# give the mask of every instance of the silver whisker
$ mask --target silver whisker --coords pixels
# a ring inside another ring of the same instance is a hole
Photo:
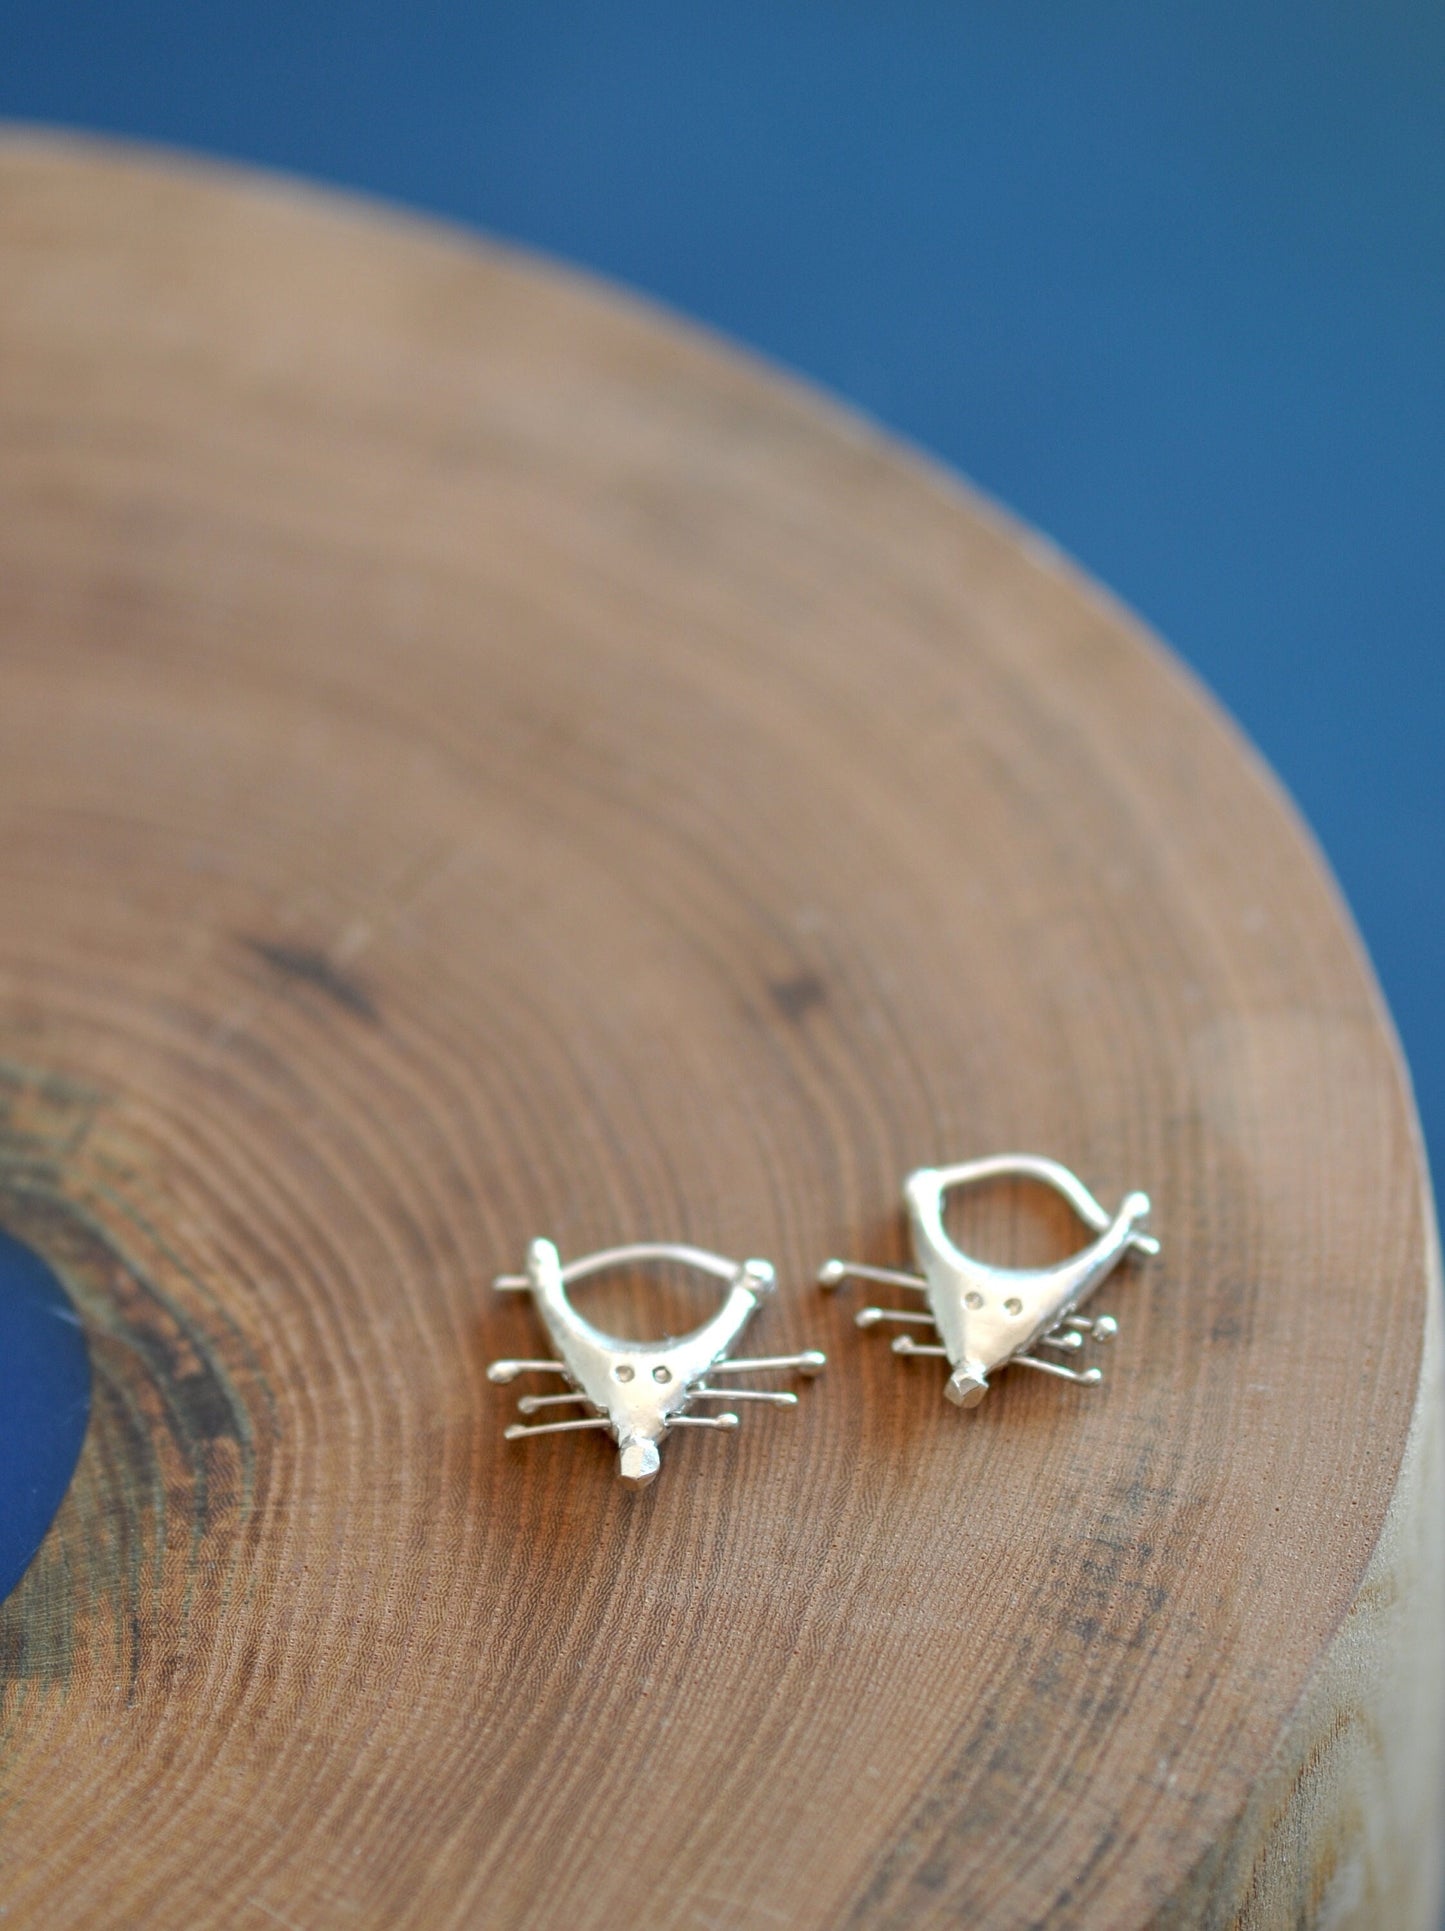
[[[717,1388],[705,1386],[698,1386],[690,1390],[690,1397],[697,1398],[761,1402],[787,1406],[798,1406],[798,1396],[793,1392],[743,1389]]]
[[[820,1269],[817,1277],[819,1285],[831,1289],[850,1279],[894,1286],[926,1293],[929,1287],[925,1279],[905,1272],[861,1264],[846,1263],[836,1259],[829,1259]]]
[[[530,1426],[511,1424],[504,1430],[505,1440],[516,1440],[555,1433],[608,1428],[610,1424],[605,1417],[598,1416]]]
[[[1083,1347],[1085,1337],[1082,1331],[1075,1329],[1070,1329],[1063,1331],[1055,1330],[1039,1337],[1034,1344],[1067,1351],[1077,1351]]]
[[[714,1369],[730,1372],[753,1371],[777,1371],[793,1369],[807,1376],[817,1375],[825,1366],[826,1356],[819,1350],[807,1350],[798,1354],[786,1356],[721,1359],[712,1364]]]
[[[1041,1360],[1027,1354],[1017,1354],[1011,1358],[1014,1363],[1069,1381],[1077,1385],[1092,1386],[1100,1384],[1103,1379],[1102,1369],[1093,1367],[1080,1371],[1058,1364]]]

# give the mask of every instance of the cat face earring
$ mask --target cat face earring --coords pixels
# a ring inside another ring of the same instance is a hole
[[[1112,1316],[1085,1317],[1076,1310],[1130,1252],[1157,1255],[1160,1243],[1141,1228],[1151,1209],[1147,1194],[1132,1192],[1112,1217],[1074,1174],[1054,1160],[1028,1155],[1004,1155],[942,1168],[922,1168],[907,1177],[903,1194],[918,1275],[830,1260],[820,1269],[819,1284],[830,1289],[851,1278],[903,1288],[924,1295],[927,1309],[868,1307],[856,1316],[860,1327],[896,1322],[931,1330],[937,1341],[921,1342],[906,1333],[891,1344],[898,1355],[946,1360],[951,1370],[944,1392],[955,1404],[971,1408],[985,1397],[990,1373],[1012,1363],[1082,1386],[1098,1385],[1103,1375],[1097,1365],[1078,1369],[1034,1351],[1042,1348],[1055,1357],[1075,1356],[1087,1340],[1106,1341],[1118,1332]],[[963,1253],[944,1230],[943,1203],[948,1191],[999,1178],[1033,1178],[1055,1189],[1098,1238],[1072,1257],[1051,1267],[1021,1269],[990,1266]]]
[[[791,1370],[812,1377],[825,1366],[825,1356],[814,1349],[788,1356],[730,1358],[729,1352],[763,1299],[775,1290],[774,1269],[766,1260],[734,1261],[685,1244],[644,1243],[601,1251],[563,1265],[552,1241],[536,1238],[528,1248],[524,1274],[497,1276],[497,1290],[529,1292],[558,1358],[496,1361],[487,1369],[490,1381],[503,1384],[529,1373],[560,1375],[570,1386],[566,1392],[521,1396],[517,1409],[526,1416],[556,1407],[577,1406],[586,1412],[560,1421],[507,1427],[508,1441],[571,1431],[607,1430],[618,1445],[618,1473],[625,1486],[642,1489],[660,1469],[660,1444],[673,1427],[735,1430],[740,1417],[732,1410],[700,1415],[689,1412],[694,1403],[758,1402],[795,1407],[798,1397],[791,1392],[714,1385],[712,1373],[743,1374]],[[643,1344],[617,1338],[592,1327],[571,1304],[568,1288],[609,1268],[671,1261],[726,1283],[727,1295],[713,1317],[682,1338]]]

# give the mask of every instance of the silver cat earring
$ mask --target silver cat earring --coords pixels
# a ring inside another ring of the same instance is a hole
[[[493,1284],[499,1290],[529,1292],[558,1357],[554,1360],[498,1360],[487,1369],[492,1383],[509,1383],[522,1373],[555,1373],[571,1384],[569,1392],[521,1396],[517,1407],[524,1416],[573,1403],[588,1411],[578,1417],[536,1425],[515,1424],[505,1429],[507,1440],[582,1430],[608,1430],[619,1446],[618,1474],[625,1485],[639,1489],[652,1481],[660,1466],[660,1443],[673,1427],[734,1430],[740,1422],[734,1411],[699,1416],[687,1412],[694,1402],[749,1401],[795,1406],[795,1393],[715,1386],[708,1378],[714,1370],[730,1374],[794,1370],[810,1377],[824,1368],[825,1356],[816,1350],[785,1356],[728,1359],[728,1353],[762,1300],[775,1289],[772,1264],[762,1260],[734,1261],[688,1245],[645,1243],[605,1250],[563,1265],[552,1241],[537,1238],[529,1246],[523,1275],[498,1275]],[[714,1317],[683,1337],[645,1345],[619,1339],[593,1328],[572,1306],[567,1288],[608,1268],[671,1261],[726,1282],[727,1295]]]
[[[1088,1339],[1105,1342],[1117,1333],[1117,1323],[1107,1314],[1090,1319],[1075,1311],[1130,1251],[1157,1255],[1160,1243],[1139,1228],[1151,1210],[1147,1194],[1131,1192],[1111,1217],[1077,1177],[1054,1160],[1028,1155],[1004,1155],[942,1168],[918,1169],[905,1181],[904,1196],[918,1276],[830,1259],[819,1272],[820,1285],[834,1289],[849,1277],[909,1289],[925,1295],[928,1310],[868,1307],[856,1317],[860,1327],[894,1321],[933,1329],[939,1342],[924,1344],[905,1334],[891,1344],[898,1355],[945,1359],[952,1369],[944,1393],[959,1406],[973,1407],[988,1393],[988,1373],[1014,1363],[1086,1387],[1103,1380],[1098,1366],[1076,1369],[1032,1352],[1038,1347],[1059,1355],[1075,1355]],[[1022,1269],[989,1266],[961,1252],[943,1226],[943,1201],[950,1190],[998,1178],[1033,1178],[1055,1189],[1099,1238],[1057,1266]]]

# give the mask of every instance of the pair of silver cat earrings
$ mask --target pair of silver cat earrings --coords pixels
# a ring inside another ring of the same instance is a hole
[[[851,1278],[921,1293],[927,1308],[867,1307],[856,1316],[860,1328],[893,1322],[930,1331],[937,1340],[919,1341],[906,1332],[891,1344],[899,1356],[944,1359],[950,1370],[944,1393],[957,1405],[972,1408],[988,1393],[988,1374],[1013,1363],[1086,1387],[1103,1380],[1099,1367],[1074,1368],[1063,1359],[1118,1333],[1112,1316],[1084,1317],[1077,1310],[1128,1253],[1158,1254],[1159,1242],[1141,1229],[1151,1209],[1147,1194],[1132,1191],[1112,1217],[1074,1173],[1051,1159],[1028,1155],[1006,1155],[911,1173],[903,1190],[917,1275],[830,1260],[819,1270],[819,1284],[831,1290]],[[826,1364],[817,1349],[787,1356],[735,1357],[730,1352],[758,1305],[775,1288],[775,1269],[764,1259],[738,1262],[685,1244],[645,1243],[608,1249],[563,1265],[552,1241],[538,1238],[528,1248],[524,1273],[496,1277],[497,1290],[529,1292],[558,1358],[495,1361],[488,1370],[490,1381],[504,1384],[526,1374],[558,1375],[569,1384],[566,1392],[522,1395],[517,1408],[526,1417],[557,1407],[581,1407],[581,1416],[506,1428],[509,1441],[569,1431],[606,1430],[618,1445],[618,1474],[625,1485],[641,1489],[658,1474],[661,1442],[677,1426],[732,1431],[740,1422],[734,1410],[693,1414],[693,1404],[749,1401],[795,1406],[795,1393],[716,1384],[714,1376],[794,1371],[812,1377]],[[949,1191],[999,1178],[1030,1178],[1053,1188],[1098,1237],[1073,1256],[1050,1267],[1020,1269],[990,1266],[963,1253],[944,1229],[943,1204]],[[674,1262],[725,1282],[728,1294],[713,1317],[682,1338],[639,1345],[604,1333],[583,1319],[570,1302],[568,1288],[610,1268],[656,1262]]]

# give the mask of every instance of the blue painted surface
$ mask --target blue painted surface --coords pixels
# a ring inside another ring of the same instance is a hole
[[[1429,1140],[1445,1151],[1445,761],[1438,752],[1445,707],[1445,10],[1433,0],[1184,0],[1051,0],[732,0],[409,0],[253,0],[243,9],[175,0],[0,0],[0,112],[191,146],[374,190],[551,249],[653,292],[815,377],[957,465],[1047,533],[1152,621],[1237,714],[1297,796],[1334,862],[1373,951],[1412,1061]]]
[[[10,1591],[26,1569],[66,1493],[84,1438],[90,1403],[90,1365],[80,1317],[54,1273],[38,1256],[9,1236],[0,1232],[0,1472],[0,1598]]]

